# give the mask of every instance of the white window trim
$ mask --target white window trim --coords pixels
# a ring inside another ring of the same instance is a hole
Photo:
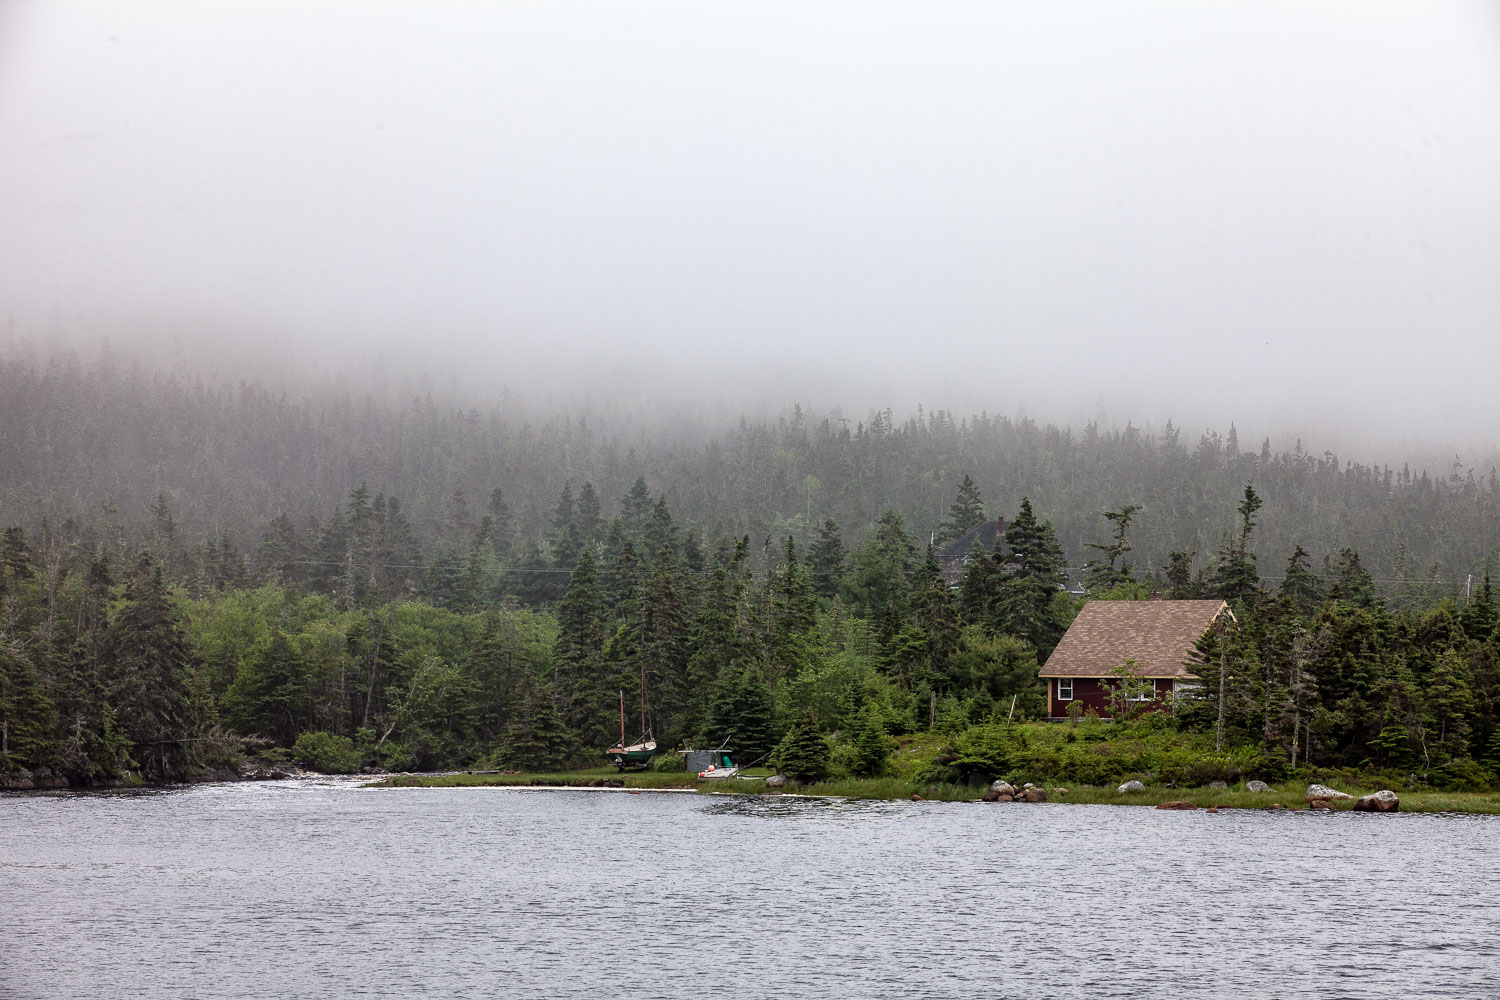
[[[1191,695],[1201,689],[1202,685],[1202,681],[1178,680],[1173,680],[1173,692],[1174,698],[1180,698],[1187,695]]]
[[[1073,685],[1073,680],[1070,678],[1057,678],[1057,700],[1062,701],[1069,701],[1074,700]],[[1064,693],[1064,685],[1066,685],[1066,693]]]
[[[1127,700],[1134,702],[1144,702],[1156,700],[1155,680],[1150,678],[1132,678],[1134,686]]]

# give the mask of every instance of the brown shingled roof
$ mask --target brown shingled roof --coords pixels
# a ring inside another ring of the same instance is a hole
[[[1105,677],[1129,659],[1139,663],[1136,677],[1197,679],[1184,664],[1197,641],[1222,613],[1234,617],[1223,600],[1187,600],[1111,601],[1100,600],[1087,602],[1037,675],[1041,677]]]

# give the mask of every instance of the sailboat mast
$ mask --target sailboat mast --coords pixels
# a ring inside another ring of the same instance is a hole
[[[644,661],[643,659],[640,666],[641,684],[641,727],[643,735],[647,731],[646,710],[646,696],[644,666]]]
[[[623,689],[619,691],[620,701],[620,746],[622,749],[626,746],[625,737],[625,711],[624,704]]]

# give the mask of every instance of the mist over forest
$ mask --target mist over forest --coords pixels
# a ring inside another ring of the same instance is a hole
[[[564,576],[577,552],[554,552],[558,498],[589,485],[606,521],[639,477],[703,543],[749,535],[765,559],[788,537],[805,547],[829,519],[856,544],[887,510],[899,511],[917,539],[933,539],[964,476],[978,484],[990,517],[1012,517],[1024,497],[1057,529],[1075,586],[1110,528],[1104,512],[1135,503],[1131,561],[1140,574],[1160,577],[1176,549],[1203,570],[1234,525],[1241,490],[1252,483],[1266,501],[1257,538],[1263,577],[1272,585],[1297,545],[1321,561],[1351,548],[1390,594],[1454,595],[1492,567],[1500,540],[1500,499],[1494,467],[1470,467],[1455,455],[1440,469],[1340,456],[1310,436],[1280,446],[1243,436],[1237,428],[1138,427],[1091,420],[1077,427],[996,413],[888,407],[857,412],[808,400],[747,405],[667,393],[617,400],[603,394],[562,399],[523,390],[492,395],[377,358],[346,372],[263,365],[261,377],[236,377],[226,365],[199,371],[187,358],[135,357],[108,346],[89,352],[13,344],[0,357],[0,463],[8,472],[0,519],[38,532],[44,518],[109,540],[120,563],[133,547],[162,542],[152,510],[165,503],[182,552],[224,540],[253,556],[275,519],[286,514],[311,543],[361,486],[402,503],[423,559],[435,561],[442,547],[463,548],[495,489],[505,497],[513,553],[530,543],[548,568]],[[455,514],[455,496],[473,510]]]

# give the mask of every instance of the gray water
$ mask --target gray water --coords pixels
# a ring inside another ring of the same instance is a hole
[[[1500,818],[1439,815],[1184,813],[1130,807],[838,801],[678,794],[482,789],[360,789],[356,782],[301,780],[125,794],[0,795],[0,995],[10,1000],[66,998],[369,997],[1468,997],[1500,995]]]

